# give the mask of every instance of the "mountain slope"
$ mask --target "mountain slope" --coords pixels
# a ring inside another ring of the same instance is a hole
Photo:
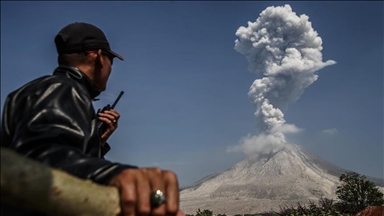
[[[203,209],[209,209],[214,211],[214,213],[238,214],[254,213],[272,210],[278,210],[279,205],[302,203],[308,203],[308,200],[317,200],[321,197],[336,198],[334,193],[339,182],[338,176],[347,171],[330,163],[306,151],[298,145],[287,145],[284,149],[272,154],[264,155],[257,157],[248,157],[231,168],[221,173],[213,174],[202,179],[195,184],[182,190],[180,195],[181,197],[181,207],[187,214],[194,214],[198,208]]]

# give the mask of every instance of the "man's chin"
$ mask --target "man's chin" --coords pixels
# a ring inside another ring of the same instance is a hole
[[[106,85],[100,86],[102,85],[96,85],[97,89],[101,92],[106,90]]]

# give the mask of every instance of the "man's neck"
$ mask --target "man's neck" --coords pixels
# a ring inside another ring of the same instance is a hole
[[[78,65],[80,66],[76,66],[76,68],[86,75],[89,79],[93,81],[94,79],[94,67],[92,67],[88,65]]]

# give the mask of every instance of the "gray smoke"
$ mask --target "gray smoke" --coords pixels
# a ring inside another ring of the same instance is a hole
[[[283,147],[287,142],[285,134],[290,133],[296,133],[301,130],[294,125],[286,123],[283,112],[291,104],[299,99],[305,88],[312,84],[318,78],[317,71],[327,66],[337,63],[334,60],[322,61],[322,40],[312,26],[308,16],[304,15],[297,16],[289,5],[282,7],[269,7],[264,10],[254,23],[248,21],[248,27],[241,26],[235,34],[240,38],[235,41],[235,50],[245,56],[249,63],[248,69],[262,78],[256,79],[251,86],[248,94],[256,108],[255,114],[257,121],[258,132],[254,135],[249,135],[243,138],[238,145],[228,148],[228,151],[242,151],[248,155],[266,154],[277,151]]]

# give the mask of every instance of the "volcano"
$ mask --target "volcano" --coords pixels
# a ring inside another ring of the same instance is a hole
[[[274,153],[256,156],[249,156],[235,165],[231,168],[222,172],[213,174],[205,177],[190,186],[181,189],[180,196],[180,204],[183,211],[188,214],[195,214],[198,209],[208,209],[212,211],[216,214],[225,214],[229,215],[242,214],[251,214],[272,211],[279,211],[280,207],[285,205],[308,204],[310,200],[317,204],[320,197],[336,199],[336,187],[340,185],[339,178],[340,175],[351,170],[346,170],[326,161],[315,155],[310,153],[300,146],[292,144],[287,144],[284,148]],[[372,177],[366,177],[372,181],[383,190],[384,183],[383,179]]]

